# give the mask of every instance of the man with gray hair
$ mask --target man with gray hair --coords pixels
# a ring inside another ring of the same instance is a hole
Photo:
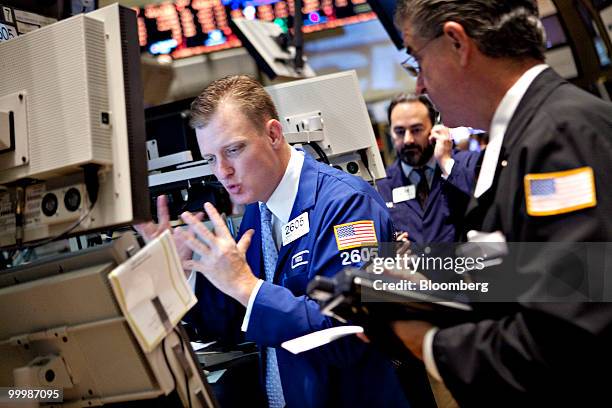
[[[612,241],[612,194],[606,192],[612,182],[612,106],[566,82],[544,63],[544,35],[535,0],[399,0],[398,18],[410,58],[402,65],[416,77],[418,90],[428,93],[450,127],[462,124],[490,131],[490,142],[484,155],[473,198],[466,215],[466,221],[473,231],[467,234],[468,238],[491,232],[515,242],[561,242],[570,250],[577,248],[576,242]],[[444,383],[461,406],[593,406],[605,398],[607,376],[600,375],[612,365],[612,303],[605,302],[602,272],[607,256],[603,245],[589,245],[588,261],[566,251],[557,256],[545,256],[541,250],[511,251],[504,263],[513,265],[508,273],[495,276],[495,268],[473,278],[485,281],[500,277],[517,284],[528,282],[528,290],[514,303],[473,305],[482,312],[480,320],[439,330],[425,321],[395,322],[394,330],[409,350],[424,361],[429,373]],[[588,285],[589,297],[580,295],[574,288]]]

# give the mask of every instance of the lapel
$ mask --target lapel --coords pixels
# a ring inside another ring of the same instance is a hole
[[[252,204],[247,205],[245,211],[240,227],[238,238],[239,238],[249,229],[254,229],[255,233],[246,254],[249,264],[255,276],[265,280],[265,276],[261,248],[262,248],[261,227],[259,205],[257,202]]]
[[[391,192],[391,199],[393,199],[393,189],[399,187],[413,185],[409,178],[405,175],[399,159],[394,162],[394,163],[389,169],[388,174],[390,174],[391,182],[392,180],[391,186],[393,186]],[[399,205],[404,205],[410,207],[414,212],[420,216],[424,213],[420,206],[415,196],[415,198],[401,203],[394,204],[394,206]],[[415,189],[416,192],[416,185],[414,185]]]
[[[545,101],[556,88],[566,83],[566,81],[560,77],[549,67],[539,75],[530,86],[518,106],[509,124],[504,136],[503,147],[509,156],[512,147],[517,145],[526,135],[524,131],[527,126],[531,121],[533,117],[540,107],[544,105]]]
[[[467,214],[474,209],[478,204],[478,199],[474,195],[474,190],[481,170],[482,164],[484,157],[485,150],[481,150],[475,169],[475,173],[474,188],[472,188],[472,192],[470,198],[466,211]],[[487,195],[491,190],[490,188],[489,190],[482,195]],[[502,155],[502,151],[500,151],[500,156]],[[495,184],[495,178],[494,181]]]
[[[495,170],[495,175],[491,187],[478,198],[476,198],[472,193],[466,212],[465,232],[466,232],[472,229],[479,230],[483,230],[483,221],[494,201],[500,176],[504,168],[501,164],[505,159],[506,161],[508,155],[503,146],[501,147],[498,163]],[[480,167],[484,153],[479,159],[479,165]]]
[[[433,205],[436,201],[441,191],[441,171],[440,167],[436,165],[433,176],[429,194],[426,201],[424,210],[423,211],[423,216],[430,211]]]
[[[407,178],[404,175],[399,160],[397,160],[387,169],[387,176],[391,181],[390,186],[398,186],[403,185],[407,182]]]
[[[487,211],[492,205],[494,201],[500,177],[505,167],[500,164],[504,161],[507,161],[512,151],[513,147],[517,146],[526,135],[525,131],[527,127],[540,107],[544,105],[545,101],[555,89],[566,82],[560,77],[550,68],[544,71],[534,80],[521,100],[511,120],[505,133],[496,168],[493,182],[491,188],[480,197],[478,199],[472,196],[466,212],[466,217],[473,220],[468,227],[473,229],[479,225],[482,227],[482,222]],[[479,163],[479,168],[482,161],[483,155],[480,156]],[[477,218],[477,225],[472,224]]]
[[[304,163],[300,174],[299,185],[296,197],[289,220],[290,221],[305,212],[314,207],[318,189],[319,169],[316,167],[320,165],[306,153],[304,153]],[[274,282],[278,282],[282,269],[278,266],[287,265],[286,259],[293,251],[293,249],[301,239],[299,239],[280,247]],[[309,223],[312,228],[313,220],[309,218]]]

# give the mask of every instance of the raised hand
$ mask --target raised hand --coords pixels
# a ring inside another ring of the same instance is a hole
[[[446,163],[452,159],[452,153],[453,141],[450,133],[450,129],[442,125],[435,125],[432,129],[429,139],[430,143],[436,142],[433,155],[442,170],[446,169]]]
[[[252,272],[246,260],[246,252],[250,244],[254,231],[250,230],[245,233],[238,242],[234,240],[223,219],[212,204],[206,203],[204,208],[214,226],[214,232],[209,231],[199,219],[189,212],[185,212],[181,216],[184,222],[190,226],[188,231],[182,230],[181,234],[186,246],[202,257],[199,261],[192,260],[185,262],[184,267],[203,273],[208,280],[221,291],[237,300],[246,306],[251,293],[258,281]]]
[[[152,240],[165,231],[171,229],[168,205],[168,199],[166,195],[157,196],[157,211],[158,223],[151,222],[134,225],[134,227],[147,243]],[[180,227],[173,229],[173,236],[176,247],[187,277],[191,270],[185,268],[185,262],[191,259],[193,253],[190,247],[187,246],[183,237],[180,233]],[[200,221],[204,218],[204,213],[200,212],[194,215],[194,218]]]
[[[150,222],[133,225],[134,227],[147,243],[157,237],[166,230],[171,229],[167,196],[163,195],[157,197],[157,215],[158,223]]]

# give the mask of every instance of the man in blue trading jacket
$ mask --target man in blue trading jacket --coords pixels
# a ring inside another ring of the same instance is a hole
[[[274,103],[261,85],[249,77],[236,76],[214,81],[192,104],[192,120],[202,155],[213,167],[214,173],[236,203],[248,204],[241,226],[238,243],[234,240],[214,207],[207,202],[204,209],[216,227],[213,234],[192,214],[184,213],[182,218],[191,228],[178,237],[177,244],[185,244],[201,257],[200,261],[190,260],[183,263],[186,270],[197,269],[196,294],[200,303],[190,313],[204,334],[220,337],[235,336],[240,329],[246,333],[246,339],[257,343],[261,347],[265,367],[262,379],[270,407],[339,407],[408,406],[390,362],[375,350],[352,336],[295,356],[280,347],[282,342],[336,325],[335,321],[322,315],[316,302],[305,297],[306,285],[316,275],[332,276],[362,256],[368,256],[379,243],[392,241],[393,226],[384,203],[372,188],[362,180],[317,162],[302,151],[294,149],[285,141]]]
[[[478,154],[471,152],[452,152],[452,141],[448,129],[442,126],[434,126],[438,113],[427,96],[399,94],[391,103],[388,109],[388,116],[392,138],[398,158],[387,170],[387,178],[378,182],[379,192],[387,203],[398,233],[407,233],[409,240],[419,243],[444,242],[454,242],[458,240],[464,213],[467,207],[474,181],[474,175]]]

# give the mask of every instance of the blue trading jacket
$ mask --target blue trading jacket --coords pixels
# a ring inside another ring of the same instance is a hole
[[[417,198],[397,203],[393,203],[393,189],[412,184],[404,174],[398,159],[387,169],[387,178],[378,181],[379,192],[387,204],[397,231],[408,232],[410,241],[418,243],[449,242],[457,242],[462,229],[464,216],[474,185],[474,176],[479,154],[475,152],[458,152],[453,155],[455,163],[450,175],[445,181],[442,177],[440,168],[436,167],[429,195],[424,210],[419,204]]]
[[[366,248],[351,248],[340,251],[334,226],[360,221],[373,221],[378,243],[392,241],[393,225],[385,204],[372,188],[362,180],[317,162],[306,154],[300,178],[300,183],[290,220],[307,211],[311,230],[307,234],[280,248],[274,283],[264,282],[255,298],[245,339],[258,343],[263,351],[266,347],[276,347],[280,374],[287,407],[369,407],[378,406],[407,407],[408,403],[401,388],[391,364],[381,353],[352,335],[305,353],[294,355],[279,347],[283,341],[334,326],[339,322],[322,315],[316,302],[305,296],[307,284],[316,275],[332,276],[356,259],[350,256],[352,251],[362,252]],[[238,333],[244,314],[244,308],[214,288],[202,275],[197,274],[196,293],[199,301],[190,314],[200,326],[202,332],[220,337],[230,338]],[[240,235],[250,228],[256,230],[247,254],[247,260],[255,276],[265,279],[262,256],[259,205],[255,204],[248,205],[240,229]]]

